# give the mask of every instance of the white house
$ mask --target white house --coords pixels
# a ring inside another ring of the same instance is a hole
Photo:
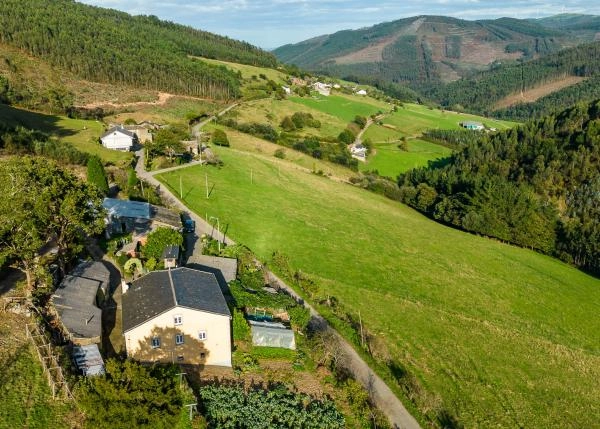
[[[286,86],[282,86],[282,88],[285,93],[285,94],[290,95],[291,93],[291,88]]]
[[[484,130],[484,126],[482,123],[471,121],[466,121],[459,124],[464,128],[469,130],[473,130],[477,131]]]
[[[231,316],[215,274],[183,267],[172,269],[152,272],[132,282],[131,286],[124,288],[122,302],[123,333],[128,357],[144,362],[170,362],[201,365],[231,366]]]
[[[361,161],[366,161],[367,149],[366,147],[359,143],[360,144],[354,144],[350,145],[350,150],[352,157],[353,157]]]
[[[356,95],[366,96],[367,95],[367,91],[363,89],[361,89],[356,92]]]
[[[328,84],[320,82],[317,82],[313,84],[313,89],[320,93],[320,94],[325,96],[329,96],[331,91],[332,86]]]
[[[131,131],[125,129],[119,126],[108,129],[100,138],[103,146],[109,149],[119,150],[124,151],[129,151],[137,141],[137,137],[135,133]]]

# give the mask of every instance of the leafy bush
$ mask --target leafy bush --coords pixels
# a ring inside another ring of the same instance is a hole
[[[248,340],[250,336],[250,328],[244,317],[243,312],[234,308],[233,315],[233,322],[232,320],[233,328],[233,337],[235,341],[244,340]]]
[[[170,428],[175,427],[182,405],[182,398],[177,386],[176,377],[178,370],[175,366],[164,367],[158,366],[146,367],[130,360],[123,362],[111,359],[106,362],[106,374],[102,376],[84,378],[76,394],[78,403],[87,415],[86,427],[93,428],[104,428],[129,429],[134,427],[163,428]]]
[[[95,186],[105,195],[107,194],[109,189],[106,174],[100,158],[96,156],[89,156],[87,163],[87,178],[88,182]]]
[[[228,138],[226,134],[223,130],[219,129],[215,129],[212,134],[211,142],[216,145],[219,146],[229,147],[230,145]]]
[[[284,388],[269,391],[255,390],[246,393],[242,387],[229,387],[207,386],[200,389],[200,398],[205,415],[211,428],[257,428],[266,427],[323,428],[335,429],[345,427],[344,417],[336,408],[333,402],[328,399],[318,400],[305,394],[299,394],[293,393]]]
[[[142,254],[145,259],[153,258],[157,260],[161,259],[164,250],[166,246],[171,245],[181,246],[183,243],[183,238],[180,232],[168,227],[160,227],[148,235],[147,243],[142,248]]]
[[[274,152],[274,156],[280,159],[285,159],[286,155],[285,150],[283,149],[278,149]]]

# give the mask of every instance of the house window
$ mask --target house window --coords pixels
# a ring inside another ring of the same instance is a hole
[[[174,324],[177,325],[181,325],[182,323],[182,316],[180,315],[175,315],[174,318]]]
[[[199,335],[198,336],[199,340],[203,341],[206,340],[207,336],[207,335],[206,331],[199,331]]]
[[[153,337],[151,341],[151,344],[152,348],[159,348],[161,343],[159,337]]]
[[[175,340],[177,345],[180,345],[184,343],[184,335],[182,334],[176,334],[176,336]]]

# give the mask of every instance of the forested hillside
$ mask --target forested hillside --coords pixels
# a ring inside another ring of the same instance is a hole
[[[554,52],[568,46],[573,46],[582,40],[565,31],[545,27],[535,22],[510,18],[480,21],[470,21],[438,16],[419,16],[376,25],[372,27],[355,30],[347,30],[278,48],[274,52],[281,61],[294,64],[307,69],[353,79],[366,83],[407,83],[417,87],[424,83],[454,81],[475,71],[487,68],[496,61],[509,62],[519,59],[531,59]]]
[[[587,104],[580,104],[555,115],[531,122],[518,128],[489,135],[482,134],[480,141],[468,143],[463,150],[454,154],[447,164],[412,170],[399,178],[400,194],[403,201],[438,220],[470,231],[482,234],[558,256],[567,261],[599,274],[600,268],[600,100]]]
[[[534,115],[539,117],[557,109],[562,110],[580,101],[589,101],[600,97],[600,42],[594,42],[558,52],[535,60],[509,66],[504,66],[488,72],[481,73],[471,78],[462,79],[444,86],[436,86],[424,91],[427,96],[445,106],[480,113],[490,114],[494,108],[494,104],[502,98],[566,76],[580,76],[588,79],[575,85],[565,88],[535,102],[511,107],[493,114],[501,117],[524,120]]]
[[[269,67],[276,65],[276,59],[270,54],[248,44],[161,20],[153,16],[132,16],[118,11],[83,5],[70,0],[3,0],[0,4],[0,41],[23,50],[33,56],[44,59],[54,66],[69,71],[82,78],[98,82],[117,83],[180,94],[216,98],[232,98],[239,95],[239,79],[234,73],[223,68],[188,58],[188,56],[199,56]]]
[[[593,39],[600,40],[600,16],[577,14],[565,14],[567,13],[553,16],[530,20],[545,27],[552,29],[564,31],[568,31],[586,40]]]

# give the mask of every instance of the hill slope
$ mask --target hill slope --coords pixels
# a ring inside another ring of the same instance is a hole
[[[590,101],[600,96],[600,42],[593,42],[557,52],[529,62],[501,67],[450,83],[444,86],[436,86],[424,91],[427,96],[437,101],[444,106],[452,106],[459,105],[468,111],[488,113],[495,109],[495,104],[507,96],[538,87],[543,84],[571,76],[579,76],[586,80],[559,90],[533,103],[518,106],[497,114],[501,116],[527,120],[531,115],[542,116],[556,110],[563,110],[579,101]]]
[[[600,216],[597,201],[600,190],[600,100],[589,104],[581,104],[555,115],[492,135],[484,135],[477,141],[467,144],[465,148],[451,157],[448,163],[410,171],[400,179],[402,200],[441,221],[461,228],[553,254],[595,273],[600,273]]]
[[[44,59],[52,65],[69,71],[82,78],[97,82],[118,83],[181,94],[217,98],[232,98],[239,94],[239,83],[236,75],[228,70],[192,59],[187,56],[201,56],[264,66],[274,66],[277,62],[272,55],[245,43],[164,21],[152,16],[132,16],[118,11],[89,6],[67,0],[46,1],[40,0],[5,0],[0,3],[0,42],[22,49],[30,55]]]
[[[240,152],[234,141],[231,148],[215,148],[224,163],[223,168],[190,167],[158,177],[178,194],[182,182],[185,203],[199,214],[218,217],[234,239],[249,246],[278,273],[293,276],[283,265],[271,260],[274,250],[289,256],[291,270],[316,282],[308,287],[310,299],[327,317],[344,319],[358,327],[359,312],[368,337],[368,346],[380,364],[389,365],[388,380],[397,391],[404,391],[430,419],[448,427],[535,427],[594,426],[597,415],[592,412],[598,400],[597,379],[599,375],[597,310],[600,303],[599,281],[548,257],[444,227],[391,200],[287,166],[285,160]],[[216,191],[207,200],[204,191],[205,173]],[[361,338],[357,332],[342,328],[348,338]]]
[[[532,58],[554,52],[564,47],[576,44],[578,40],[565,31],[548,28],[534,22],[509,18],[480,21],[469,21],[446,17],[432,16],[420,16],[379,24],[365,29],[340,31],[334,34],[322,36],[292,45],[286,45],[272,51],[281,61],[316,71],[322,71],[341,76],[352,76],[365,80],[381,79],[385,81],[418,83],[456,80],[474,70],[482,69],[497,61],[515,60],[521,58]]]

